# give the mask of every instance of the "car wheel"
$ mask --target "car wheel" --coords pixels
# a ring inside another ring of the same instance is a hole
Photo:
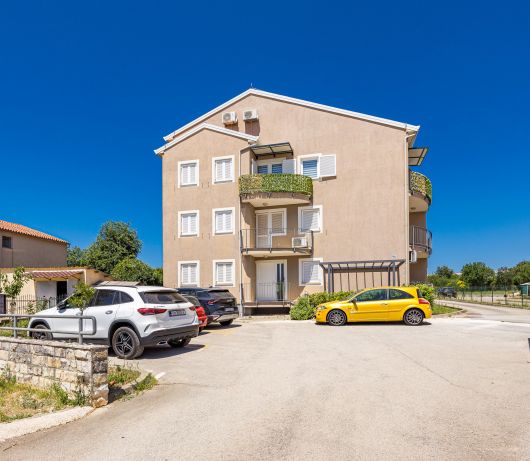
[[[327,320],[330,325],[335,326],[340,326],[345,325],[347,320],[346,315],[342,310],[334,309],[328,313]]]
[[[53,337],[47,326],[43,324],[39,324],[33,327],[34,328],[42,331],[35,331],[31,332],[31,336],[33,339],[44,340],[51,340],[54,338]]]
[[[168,341],[168,345],[175,348],[181,348],[186,346],[190,343],[191,339],[192,338],[186,338],[184,339],[176,340],[172,340]]]
[[[112,337],[112,349],[118,358],[129,360],[139,357],[144,352],[144,347],[140,345],[139,339],[136,333],[132,328],[123,326],[116,329]]]
[[[223,321],[218,322],[220,323],[220,325],[224,326],[228,326],[232,324],[233,323],[233,319],[229,320]]]
[[[407,325],[414,326],[421,325],[424,319],[424,313],[419,309],[414,308],[406,311],[403,318],[403,322]]]
[[[204,329],[206,327],[199,327],[199,333],[201,333]]]

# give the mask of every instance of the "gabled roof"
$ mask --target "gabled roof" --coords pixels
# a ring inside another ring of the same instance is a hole
[[[194,128],[188,131],[182,135],[173,139],[172,141],[159,148],[154,151],[157,155],[162,155],[166,150],[170,148],[191,136],[204,129],[209,130],[223,134],[236,137],[252,142],[256,142],[258,139],[258,137],[234,130],[225,128],[211,124],[207,123],[201,123]]]
[[[67,241],[56,237],[22,225],[1,220],[0,221],[0,230],[11,232],[38,238],[49,240],[62,243],[68,244]]]
[[[417,132],[421,126],[411,125],[404,123],[351,111],[321,104],[316,103],[251,88],[208,112],[164,137],[164,140],[168,142],[172,140],[180,134],[197,124],[205,120],[218,112],[250,95],[254,95],[320,110],[359,119],[373,122],[392,127],[400,128],[412,132]]]

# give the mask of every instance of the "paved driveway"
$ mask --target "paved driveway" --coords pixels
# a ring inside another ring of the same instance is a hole
[[[421,327],[409,327],[399,324],[370,324],[339,327],[316,326],[311,322],[255,321],[225,329],[209,329],[181,353],[168,348],[148,351],[140,362],[141,366],[163,374],[158,387],[130,401],[118,402],[70,425],[23,437],[1,447],[2,459],[25,460],[220,460],[353,460],[358,459],[389,460],[408,459],[501,460],[530,459],[530,372],[528,340],[530,336],[530,324],[509,324],[483,319],[457,318],[436,319]]]

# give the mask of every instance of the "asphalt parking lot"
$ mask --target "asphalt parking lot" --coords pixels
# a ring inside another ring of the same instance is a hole
[[[408,327],[401,324],[368,324],[339,327],[318,326],[311,322],[257,321],[235,324],[229,328],[212,327],[183,350],[164,348],[147,350],[139,365],[161,376],[159,386],[135,399],[116,403],[68,425],[20,438],[1,448],[6,459],[43,460],[98,460],[111,458],[116,460],[175,459],[249,460],[396,459],[512,460],[530,459],[530,323],[510,323],[482,318],[434,318],[421,327]]]

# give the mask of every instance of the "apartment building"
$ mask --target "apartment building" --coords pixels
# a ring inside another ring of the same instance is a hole
[[[218,286],[228,288],[242,304],[250,308],[281,306],[305,293],[324,291],[353,290],[385,284],[401,284],[426,280],[427,259],[431,252],[431,234],[426,228],[426,215],[431,202],[431,183],[425,176],[410,169],[421,166],[428,148],[413,147],[420,127],[257,90],[250,89],[165,136],[165,145],[154,151],[162,159],[163,207],[164,285],[169,286]]]

